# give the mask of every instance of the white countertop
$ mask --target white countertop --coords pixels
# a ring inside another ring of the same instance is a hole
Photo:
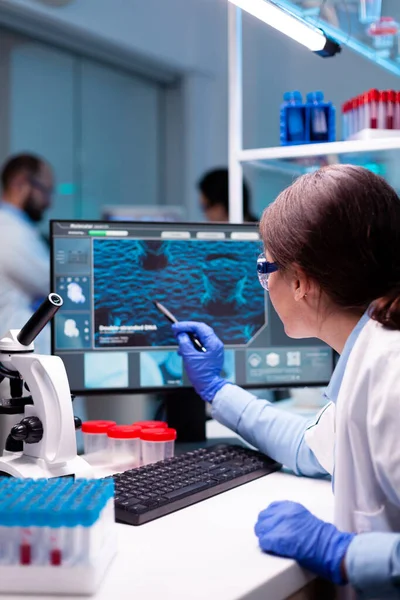
[[[293,561],[265,555],[259,549],[253,529],[259,512],[274,500],[291,499],[302,503],[318,516],[330,521],[333,514],[333,499],[330,482],[297,477],[286,473],[275,473],[139,527],[117,524],[119,551],[94,599],[99,600],[189,600],[235,600],[244,598],[254,600],[282,600],[303,587],[312,578]],[[226,437],[233,434],[212,421],[207,425],[208,437]],[[2,596],[11,600],[20,600],[22,596]],[[31,596],[30,598],[39,600],[44,596]]]

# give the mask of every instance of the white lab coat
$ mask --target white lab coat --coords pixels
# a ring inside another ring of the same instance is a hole
[[[317,424],[306,432],[305,439],[321,463],[334,477],[335,505],[335,523],[342,530],[359,532],[376,531],[400,531],[400,332],[386,329],[371,319],[363,328],[349,357],[336,405],[330,402],[321,412],[317,420]]]
[[[0,336],[12,328],[21,328],[32,314],[32,304],[35,299],[46,296],[50,290],[50,262],[49,251],[34,225],[23,220],[19,215],[0,207]],[[48,326],[38,337],[34,344],[36,352],[50,354],[50,335]]]
[[[358,338],[349,357],[336,405],[330,402],[321,412],[315,425],[306,432],[305,439],[322,465],[334,476],[335,509],[334,522],[340,530],[360,533],[373,531],[388,532],[400,532],[400,331],[391,331],[372,320],[365,325]],[[347,598],[351,597],[351,592],[347,591]]]

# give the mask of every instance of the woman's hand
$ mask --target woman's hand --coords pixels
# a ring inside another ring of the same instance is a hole
[[[207,402],[212,402],[215,394],[228,382],[220,376],[223,367],[224,359],[224,349],[223,344],[214,332],[212,328],[202,322],[180,322],[172,325],[173,332],[178,341],[179,347],[178,355],[182,356],[185,368],[189,378],[197,393]],[[200,352],[195,349],[187,333],[192,333],[196,335],[203,346],[207,352]]]
[[[274,502],[259,515],[255,530],[261,548],[267,553],[294,559],[303,567],[337,584],[346,584],[342,565],[347,550],[355,534],[340,532],[334,525],[325,522],[312,515],[303,505],[290,501]]]

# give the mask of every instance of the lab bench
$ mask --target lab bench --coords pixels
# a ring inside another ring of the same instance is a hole
[[[118,552],[99,590],[93,598],[97,600],[179,600],[272,600],[318,598],[328,599],[328,592],[322,593],[313,591],[313,576],[299,567],[294,561],[266,555],[259,550],[253,529],[259,512],[276,500],[290,499],[302,503],[316,515],[326,520],[333,520],[333,498],[330,481],[297,477],[288,473],[277,472],[139,527],[117,524]],[[207,424],[208,437],[216,438],[234,436],[230,431],[213,421]],[[22,600],[23,596],[2,595],[0,599]],[[43,600],[43,595],[28,597],[32,600]],[[62,597],[65,598],[84,598],[88,596]],[[50,600],[57,596],[46,596]]]

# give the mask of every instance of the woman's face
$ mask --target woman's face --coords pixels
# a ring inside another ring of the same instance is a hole
[[[312,337],[316,336],[318,332],[318,306],[314,304],[315,291],[307,278],[299,271],[294,268],[289,272],[276,271],[270,274],[268,279],[269,295],[274,308],[283,323],[285,332],[289,337],[298,339]],[[266,257],[268,261],[273,262],[271,255],[266,250]]]

